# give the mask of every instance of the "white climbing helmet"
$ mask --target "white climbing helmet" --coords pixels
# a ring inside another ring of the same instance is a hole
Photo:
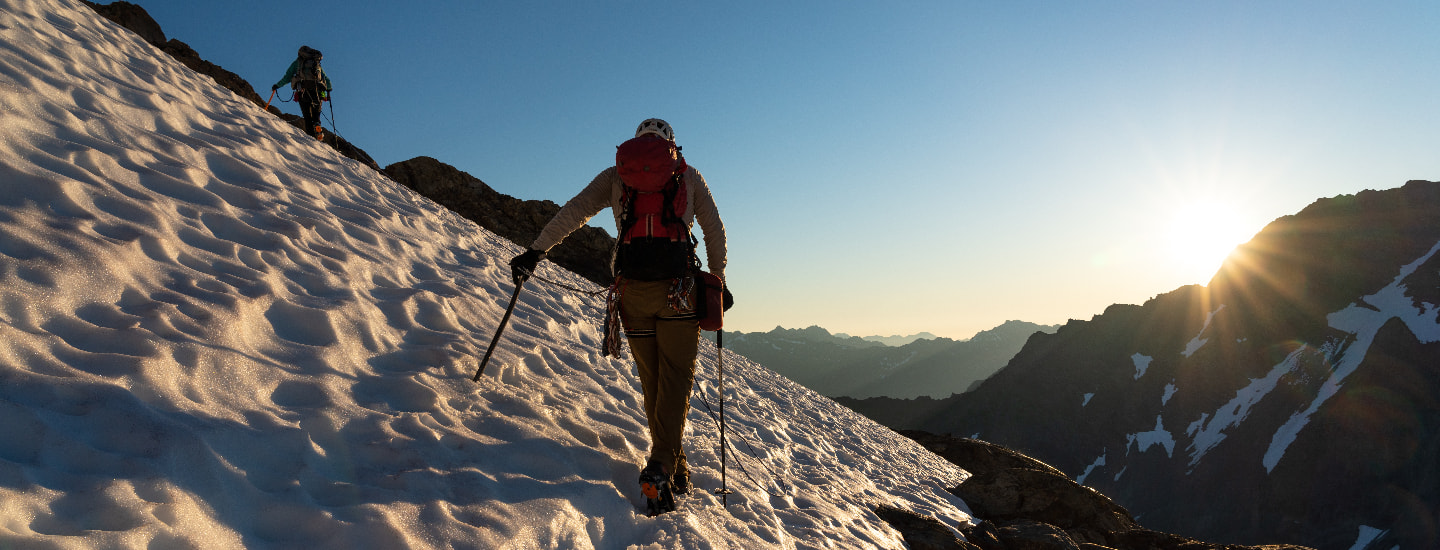
[[[642,122],[636,130],[635,137],[639,137],[646,134],[653,134],[670,141],[674,141],[674,135],[673,130],[669,124],[662,119],[654,118],[650,118]]]

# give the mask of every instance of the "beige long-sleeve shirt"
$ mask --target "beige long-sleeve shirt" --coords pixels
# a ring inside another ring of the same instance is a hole
[[[614,214],[618,235],[621,225],[623,183],[614,166],[598,174],[587,187],[567,202],[543,229],[530,248],[541,251],[547,251],[583,225],[592,217],[608,206]],[[680,215],[688,230],[698,221],[702,231],[706,251],[707,269],[723,281],[726,262],[726,245],[725,230],[716,205],[705,180],[695,168],[688,167],[682,178],[687,199],[685,212]]]

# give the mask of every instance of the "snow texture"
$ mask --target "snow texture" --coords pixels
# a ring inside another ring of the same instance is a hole
[[[728,507],[712,491],[722,487],[717,425],[709,411],[720,403],[716,348],[705,339],[686,441],[697,489],[680,499],[680,511],[647,519],[635,480],[649,447],[633,365],[600,356],[602,299],[544,284],[527,284],[484,377],[470,381],[512,292],[507,261],[519,248],[333,151],[70,0],[0,0],[0,343],[0,546],[34,548],[902,548],[901,536],[871,511],[886,503],[938,518],[952,527],[971,521],[964,504],[947,492],[968,474],[898,435],[735,354],[724,354],[725,413],[735,451],[727,455]],[[545,263],[541,276],[596,291],[579,277]]]

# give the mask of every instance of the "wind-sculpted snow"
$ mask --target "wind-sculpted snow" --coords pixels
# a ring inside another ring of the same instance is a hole
[[[538,282],[528,285],[480,383],[470,380],[511,295],[507,262],[516,247],[328,149],[78,5],[59,1],[2,0],[0,4],[0,439],[0,546],[35,548],[590,548],[899,548],[901,538],[871,511],[876,504],[893,504],[955,524],[968,520],[963,503],[946,492],[967,475],[919,446],[736,355],[725,355],[727,430],[735,447],[728,460],[729,506],[709,492],[721,486],[718,429],[710,410],[719,406],[715,347],[705,341],[687,443],[697,490],[681,499],[679,512],[646,519],[635,482],[648,445],[632,363],[598,355],[602,299]],[[599,290],[579,277],[547,265],[541,275],[567,285]]]

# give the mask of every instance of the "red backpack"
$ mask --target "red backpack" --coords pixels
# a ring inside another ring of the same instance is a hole
[[[622,225],[620,239],[626,243],[637,237],[663,237],[673,241],[688,237],[688,232],[678,216],[687,206],[686,197],[680,190],[683,175],[687,167],[679,148],[672,142],[650,133],[630,140],[617,147],[616,166],[618,174],[624,184]]]

